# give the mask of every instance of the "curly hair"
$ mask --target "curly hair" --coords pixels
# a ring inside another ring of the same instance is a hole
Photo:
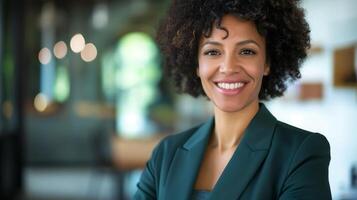
[[[201,85],[200,79],[196,74],[196,70],[198,66],[198,48],[201,37],[209,37],[213,28],[221,28],[220,25],[223,15],[232,14],[242,19],[252,21],[256,25],[257,31],[266,39],[266,51],[267,61],[270,67],[270,72],[268,76],[264,76],[261,89],[259,95],[259,100],[267,100],[275,97],[282,96],[287,87],[287,81],[291,82],[301,77],[299,68],[307,55],[307,49],[310,48],[310,30],[308,24],[305,19],[304,11],[299,4],[299,0],[173,0],[172,4],[168,11],[168,15],[162,22],[158,30],[157,37],[158,44],[164,59],[165,72],[172,77],[176,87],[180,92],[184,92],[196,97],[201,95],[206,96]]]

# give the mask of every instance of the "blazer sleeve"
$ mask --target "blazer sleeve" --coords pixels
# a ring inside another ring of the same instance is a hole
[[[153,200],[157,199],[157,195],[156,186],[158,184],[158,180],[157,173],[159,171],[157,168],[158,155],[160,151],[161,142],[157,147],[155,147],[151,156],[151,157],[147,163],[145,169],[144,169],[139,181],[137,185],[137,190],[134,196],[134,200]]]
[[[325,200],[331,200],[331,193],[328,178],[328,170],[330,159],[330,147],[328,142],[326,138],[319,134],[311,134],[303,141],[298,149],[295,154],[290,164],[288,172],[287,178],[282,188],[279,200],[314,200],[318,199]]]

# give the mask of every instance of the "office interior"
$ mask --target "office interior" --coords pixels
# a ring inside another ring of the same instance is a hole
[[[51,200],[95,200],[132,199],[141,172],[154,147],[162,138],[203,122],[212,115],[212,107],[206,98],[195,98],[182,94],[178,94],[162,70],[162,60],[155,40],[157,27],[169,4],[169,0],[1,0],[0,5],[0,199]],[[301,67],[302,78],[295,83],[291,83],[284,97],[264,102],[270,111],[280,120],[298,127],[323,134],[329,141],[331,148],[331,157],[329,177],[333,200],[357,200],[357,28],[357,0],[301,0],[301,6],[305,9],[307,19],[311,29],[311,46],[308,57]]]

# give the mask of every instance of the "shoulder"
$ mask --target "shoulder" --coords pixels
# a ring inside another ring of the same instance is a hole
[[[325,136],[319,133],[316,133],[301,129],[285,123],[277,121],[272,142],[271,146],[274,152],[279,152],[278,155],[282,157],[286,157],[286,161],[287,160],[291,161],[288,163],[301,162],[310,158],[325,157],[329,160],[330,158],[330,146],[328,141]]]
[[[152,199],[156,199],[159,195],[160,191],[160,187],[162,187],[162,182],[166,179],[169,168],[170,163],[174,157],[176,152],[190,137],[199,127],[198,126],[174,135],[170,135],[161,140],[156,146],[151,154],[151,157],[148,161],[137,186],[139,191],[136,194],[135,199],[148,199],[149,196],[151,200]]]
[[[187,141],[202,125],[203,124],[200,124],[184,131],[172,134],[173,135],[169,135],[162,139],[155,149],[158,151],[162,151],[169,152],[174,151],[184,145]]]
[[[281,181],[280,194],[281,199],[294,199],[297,197],[307,196],[314,197],[313,199],[331,199],[328,178],[328,168],[330,160],[330,146],[326,137],[319,133],[310,132],[287,124],[279,121],[277,121],[271,147],[272,155],[274,161],[279,160],[279,170],[281,173],[282,177]],[[322,191],[319,193],[311,193],[311,191]],[[301,192],[295,192],[299,190]]]
[[[191,137],[203,124],[198,125],[183,131],[169,135],[163,138],[154,149],[151,157],[160,162],[162,162],[162,160],[166,160],[173,157],[176,151],[184,145]]]
[[[276,125],[275,130],[274,138],[279,142],[286,144],[284,145],[295,146],[299,146],[304,144],[304,143],[323,146],[325,148],[329,148],[329,144],[326,138],[326,137],[319,133],[312,132],[293,126],[280,121],[277,121]]]

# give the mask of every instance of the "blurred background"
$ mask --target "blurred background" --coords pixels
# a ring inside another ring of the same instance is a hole
[[[209,103],[204,98],[194,99],[186,95],[178,95],[163,74],[161,58],[154,40],[156,28],[170,1],[166,0],[10,0],[0,0],[0,199],[63,200],[101,200],[130,199],[136,189],[136,183],[152,149],[162,137],[188,128],[206,120],[213,113]],[[302,69],[302,79],[291,85],[285,96],[266,103],[271,112],[280,120],[311,131],[318,132],[326,136],[331,146],[330,181],[333,198],[337,200],[357,199],[357,11],[357,0],[303,0],[302,5],[306,10],[307,19],[311,27],[312,47]]]

